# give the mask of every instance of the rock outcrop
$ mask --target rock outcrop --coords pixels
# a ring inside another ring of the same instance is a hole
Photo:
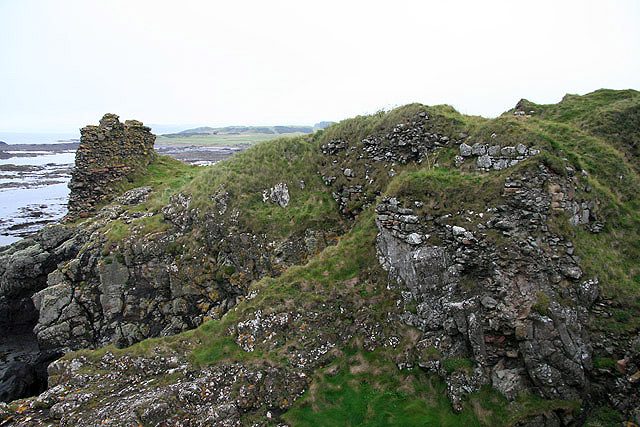
[[[33,237],[24,239],[0,252],[0,332],[0,401],[6,401],[31,395],[45,389],[47,383],[46,368],[49,363],[61,354],[57,349],[41,349],[32,330],[38,319],[38,312],[31,299],[34,293],[46,287],[48,274],[52,271],[63,261],[75,255],[81,247],[81,241],[74,237],[72,229],[62,225],[47,226]]]
[[[186,186],[156,189],[154,183],[119,194],[80,226],[47,243],[39,236],[11,247],[0,255],[17,266],[0,271],[1,296],[11,308],[14,297],[31,308],[23,323],[33,325],[40,349],[68,352],[63,358],[49,365],[49,391],[0,409],[0,415],[22,426],[53,425],[278,425],[290,422],[290,411],[302,408],[312,418],[320,405],[340,405],[345,395],[367,408],[363,419],[378,410],[376,400],[397,396],[411,400],[418,384],[437,383],[461,419],[491,425],[581,425],[600,411],[611,419],[640,421],[640,338],[634,318],[634,303],[612,295],[612,289],[634,297],[632,258],[619,262],[588,243],[604,245],[618,257],[627,257],[612,239],[624,241],[633,252],[635,243],[611,226],[635,235],[633,211],[640,187],[619,184],[640,182],[625,161],[596,162],[598,151],[622,158],[605,142],[565,125],[536,126],[549,112],[540,106],[524,105],[496,120],[466,119],[448,107],[413,106],[331,127],[323,135],[254,147],[232,162],[209,169]],[[30,375],[17,364],[3,378]],[[330,402],[322,402],[322,383],[329,381]],[[611,271],[595,268],[605,259],[614,266]],[[8,309],[4,318],[18,319],[20,310]],[[393,419],[383,404],[381,420]],[[246,165],[257,168],[244,175],[238,171]],[[417,399],[430,400],[426,386]],[[393,377],[404,378],[389,389]],[[71,351],[108,346],[98,351]]]
[[[441,211],[436,214],[425,207],[427,200],[407,200],[404,204],[394,198],[386,198],[377,207],[377,222],[380,232],[376,245],[381,263],[401,292],[401,303],[405,309],[402,320],[424,332],[417,346],[419,353],[427,355],[418,362],[422,367],[435,370],[448,378],[448,391],[454,406],[461,410],[462,394],[478,389],[484,384],[490,384],[512,400],[524,391],[536,391],[547,398],[572,400],[584,397],[589,393],[588,375],[593,369],[591,343],[587,332],[588,310],[599,296],[597,280],[583,277],[578,258],[573,255],[573,243],[549,231],[552,196],[547,188],[561,179],[542,166],[538,169],[515,172],[507,177],[499,199],[479,212],[457,206],[455,211]],[[474,361],[474,370],[446,373],[441,366],[447,359],[466,358]]]
[[[116,114],[105,114],[97,126],[92,125],[81,128],[81,141],[76,153],[75,167],[69,187],[71,191],[69,198],[69,218],[75,218],[79,216],[86,216],[95,210],[98,206],[111,200],[114,196],[113,184],[144,170],[155,157],[153,147],[156,137],[150,132],[150,128],[135,120],[127,120],[123,125]]]

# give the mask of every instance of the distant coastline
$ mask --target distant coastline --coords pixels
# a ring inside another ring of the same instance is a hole
[[[79,133],[59,132],[8,132],[0,131],[0,141],[2,141],[9,145],[34,144],[78,143],[80,137]]]

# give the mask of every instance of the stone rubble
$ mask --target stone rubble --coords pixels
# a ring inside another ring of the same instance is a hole
[[[490,144],[476,143],[469,145],[463,142],[459,147],[459,154],[455,159],[456,166],[460,166],[468,159],[472,160],[475,159],[475,168],[482,171],[495,170],[502,170],[514,166],[520,162],[540,153],[539,149],[529,148],[520,143],[515,146],[501,146],[497,144],[491,145]]]
[[[433,349],[441,360],[464,358],[475,361],[473,375],[457,372],[447,374],[439,363],[427,359],[420,365],[446,376],[449,385],[448,393],[455,407],[460,410],[461,395],[477,390],[482,384],[490,383],[511,400],[522,390],[536,391],[548,398],[574,399],[586,396],[589,389],[588,375],[593,370],[591,344],[586,333],[587,312],[598,296],[597,279],[583,281],[577,258],[571,255],[572,243],[550,233],[547,224],[554,197],[548,189],[560,180],[542,167],[538,172],[506,177],[502,205],[487,208],[485,213],[461,212],[441,213],[440,218],[421,215],[418,208],[408,208],[396,198],[384,198],[376,208],[379,233],[377,247],[381,264],[403,295],[400,303],[406,310],[401,317],[403,321],[423,331],[420,347]],[[503,237],[499,246],[487,237],[488,230],[497,230]],[[410,235],[433,236],[417,244]],[[566,306],[558,304],[558,300],[575,301]],[[413,206],[420,206],[423,201],[412,201]]]
[[[439,149],[460,142],[442,132],[439,125],[431,120],[427,112],[421,111],[410,119],[392,127],[389,131],[374,133],[351,145],[343,140],[332,140],[322,145],[321,150],[331,161],[321,171],[321,175],[326,185],[333,189],[332,195],[338,204],[341,212],[345,215],[353,217],[371,204],[383,189],[385,184],[396,174],[394,167],[411,163],[433,162],[436,158],[430,156]]]
[[[278,205],[283,208],[287,207],[290,201],[290,196],[288,187],[286,183],[278,183],[273,187],[267,190],[264,190],[262,195],[263,199],[263,202],[270,202]]]

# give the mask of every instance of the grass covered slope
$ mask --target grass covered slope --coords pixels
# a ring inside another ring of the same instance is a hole
[[[542,105],[523,100],[518,104],[520,109],[526,112],[533,111],[532,115],[541,117],[545,120],[569,124],[578,129],[592,134],[601,138],[624,154],[638,167],[638,157],[640,153],[640,131],[637,126],[640,121],[640,92],[633,90],[614,90],[602,89],[583,96],[575,95],[566,95],[559,104]]]
[[[248,227],[257,231],[265,231],[278,237],[285,237],[292,233],[303,231],[307,228],[323,229],[339,223],[341,219],[334,208],[334,203],[329,193],[318,175],[316,166],[320,159],[316,144],[303,137],[282,138],[258,145],[204,171],[184,188],[184,193],[192,196],[194,208],[205,212],[212,207],[211,193],[219,189],[224,189],[230,201],[228,209],[236,209],[243,214],[243,220]],[[281,182],[287,183],[291,201],[287,208],[283,210],[279,205],[263,202],[263,191],[272,187]]]
[[[597,229],[570,224],[568,212],[548,211],[550,231],[573,243],[585,278],[598,278],[602,292],[601,305],[590,314],[589,332],[596,345],[594,382],[607,391],[611,383],[626,378],[614,368],[640,327],[640,182],[635,142],[640,128],[637,117],[640,100],[636,91],[600,91],[583,96],[567,96],[560,104],[541,106],[522,100],[517,109],[528,114],[515,116],[512,111],[492,120],[461,115],[450,107],[413,104],[387,112],[345,120],[311,136],[280,139],[261,143],[230,159],[208,168],[192,168],[161,158],[123,190],[150,184],[154,191],[146,202],[126,209],[147,215],[129,221],[111,222],[103,226],[112,252],[122,251],[128,258],[127,244],[171,240],[171,257],[180,268],[180,285],[187,289],[193,283],[223,290],[242,282],[242,296],[217,320],[207,320],[198,328],[169,337],[152,338],[122,349],[112,347],[66,354],[62,365],[81,361],[84,380],[73,386],[71,367],[52,376],[52,384],[68,386],[61,401],[80,402],[66,423],[81,420],[103,421],[105,404],[125,421],[131,402],[145,401],[130,418],[143,425],[156,425],[150,408],[168,406],[165,418],[175,423],[200,417],[203,407],[223,412],[220,402],[242,409],[228,417],[243,424],[313,426],[451,425],[510,426],[527,421],[533,425],[560,420],[601,427],[624,419],[603,396],[592,404],[578,399],[542,399],[532,388],[510,401],[488,385],[466,395],[457,413],[449,400],[451,384],[419,367],[417,361],[438,361],[447,379],[473,375],[477,362],[466,356],[444,358],[434,347],[420,348],[421,332],[402,320],[401,290],[390,286],[387,272],[381,268],[376,247],[376,205],[386,196],[414,203],[419,216],[462,216],[506,203],[505,184],[514,175],[530,176],[543,167],[575,187],[574,199],[593,203]],[[309,252],[295,265],[282,264],[282,268],[250,276],[243,271],[244,253],[258,248],[275,260],[281,255],[274,246],[306,236],[309,229],[335,236],[328,244]],[[460,142],[535,147],[540,153],[502,171],[479,171],[471,162],[458,163]],[[373,160],[363,139],[378,139],[393,150],[405,147],[404,130],[421,126],[418,136],[438,141],[420,161]],[[278,184],[286,182],[291,200],[286,208],[263,200],[263,193]],[[487,240],[496,246],[507,241],[505,235],[489,230]],[[541,297],[532,316],[548,313],[550,302]],[[328,154],[322,151],[334,141],[344,142],[344,148]],[[182,201],[188,206],[178,216],[167,210]],[[139,384],[143,391],[133,388],[126,371],[130,368]],[[336,202],[347,193],[346,213],[341,214]],[[199,390],[185,403],[179,390]],[[118,363],[124,369],[120,375],[104,368]],[[236,372],[238,365],[244,369],[230,381],[223,372]],[[48,411],[35,413],[23,409],[28,416],[47,417]],[[426,126],[417,118],[423,112],[430,117]],[[431,245],[445,244],[433,235]],[[615,347],[611,354],[604,354],[604,347]],[[174,360],[169,368],[158,361]],[[240,244],[232,239],[248,235]],[[463,283],[472,290],[478,283]]]

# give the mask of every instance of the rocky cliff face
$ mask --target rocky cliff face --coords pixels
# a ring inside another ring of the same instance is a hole
[[[463,117],[448,107],[409,106],[384,114],[348,120],[312,137],[269,142],[216,166],[196,171],[155,158],[155,173],[77,225],[57,226],[4,250],[0,281],[6,322],[33,325],[40,348],[69,353],[49,366],[49,389],[38,396],[0,407],[0,415],[16,425],[321,425],[335,413],[358,418],[362,422],[419,425],[429,420],[442,425],[601,425],[640,417],[640,356],[635,258],[639,225],[633,209],[638,203],[636,168],[609,141],[555,118],[561,106],[540,106],[530,103],[493,120]],[[612,108],[618,97],[627,109],[628,93],[597,92],[582,99],[581,112],[592,103]],[[435,401],[441,392],[450,398],[442,407]]]
[[[53,226],[44,229],[32,238],[25,239],[0,252],[0,330],[2,334],[0,341],[1,354],[0,361],[0,400],[5,401],[34,394],[45,389],[47,381],[46,368],[47,364],[62,354],[56,349],[40,349],[32,329],[37,322],[38,312],[31,299],[35,292],[46,287],[48,273],[55,269],[58,263],[75,255],[81,246],[79,240],[73,237],[73,231],[67,226]]]
[[[204,320],[219,318],[243,296],[251,282],[264,276],[277,276],[289,266],[303,262],[309,254],[315,254],[333,241],[335,233],[330,222],[323,225],[323,231],[304,226],[297,232],[279,236],[253,229],[230,201],[230,194],[222,188],[212,197],[214,203],[204,216],[193,205],[193,196],[178,192],[150,213],[148,205],[165,194],[150,186],[138,187],[117,196],[117,187],[133,173],[140,174],[140,165],[153,160],[140,140],[153,141],[152,137],[131,137],[149,131],[133,120],[121,125],[115,115],[106,115],[99,127],[89,126],[83,130],[83,153],[78,154],[80,170],[75,176],[70,206],[75,206],[74,215],[83,216],[99,202],[112,201],[87,220],[46,228],[33,238],[7,248],[3,254],[1,318],[9,329],[19,325],[35,335],[38,344],[32,356],[37,359],[43,351],[55,355],[73,350],[102,347],[106,345],[127,346],[151,337],[172,335],[199,326]],[[288,205],[289,191],[286,183],[275,182],[257,195],[265,191],[271,196],[258,204],[268,209],[283,210]],[[8,393],[4,400],[20,397],[25,393]],[[305,187],[304,180],[295,179],[297,189]],[[122,145],[126,145],[114,154],[113,145]],[[87,196],[92,188],[98,188],[97,195]],[[128,152],[134,152],[132,161],[125,160]],[[96,165],[110,165],[114,167],[96,169]],[[190,172],[199,168],[183,166]],[[95,152],[89,151],[93,145],[99,147]],[[178,163],[165,159],[171,165]]]
[[[69,186],[71,190],[69,198],[69,218],[85,216],[94,211],[96,207],[111,200],[114,194],[113,186],[122,180],[144,170],[155,157],[153,146],[156,138],[144,124],[135,120],[127,120],[123,125],[116,114],[105,114],[97,126],[90,125],[81,129],[81,141],[76,153],[75,166]]]
[[[588,310],[600,295],[597,278],[585,278],[573,251],[573,243],[549,230],[552,194],[548,191],[562,181],[541,166],[532,170],[522,170],[507,174],[502,192],[479,212],[459,206],[453,211],[434,211],[428,207],[428,199],[406,199],[386,198],[376,207],[379,232],[377,243],[380,262],[401,291],[402,320],[423,332],[416,349],[425,356],[418,359],[419,366],[438,372],[441,368],[441,361],[454,358],[469,358],[475,362],[475,370],[456,372],[447,377],[449,394],[455,407],[461,410],[462,395],[489,383],[512,400],[524,391],[534,389],[547,398],[578,399],[588,394],[588,373],[593,370],[592,351],[587,326],[589,319]]]

